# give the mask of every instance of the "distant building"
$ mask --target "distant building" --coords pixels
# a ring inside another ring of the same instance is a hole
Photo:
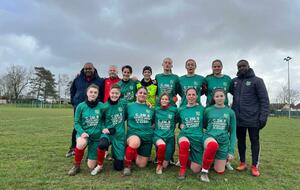
[[[6,99],[0,99],[0,104],[7,104],[8,103]]]

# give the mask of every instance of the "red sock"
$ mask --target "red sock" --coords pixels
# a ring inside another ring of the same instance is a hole
[[[124,163],[125,161],[125,167],[126,167],[130,168],[132,163],[132,161],[134,158],[137,151],[135,151],[137,150],[129,146],[127,146],[126,149],[125,154],[125,158]]]
[[[208,143],[203,155],[203,161],[202,168],[206,170],[208,170],[210,167],[213,161],[214,161],[215,155],[218,149],[218,143],[214,141],[212,141]]]
[[[190,167],[191,165],[191,160],[188,160],[187,163],[187,167]]]
[[[80,150],[80,148],[79,150],[76,146],[75,150],[75,154],[74,163],[76,166],[80,166],[82,158],[83,158],[85,148]]]
[[[186,141],[183,141],[179,143],[179,153],[180,169],[180,174],[178,175],[183,175],[185,174],[188,160],[189,154],[190,143]]]
[[[157,146],[157,157],[158,165],[162,165],[165,158],[166,144],[161,144]]]
[[[102,150],[98,148],[97,149],[97,164],[99,165],[103,165],[104,160],[105,156],[106,150]]]

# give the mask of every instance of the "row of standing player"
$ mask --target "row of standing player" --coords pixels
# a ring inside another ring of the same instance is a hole
[[[103,104],[96,101],[98,90],[98,86],[92,85],[88,88],[87,95],[88,99],[84,102],[78,105],[75,115],[75,127],[78,132],[74,166],[69,170],[69,175],[76,175],[80,170],[80,165],[83,155],[85,147],[88,146],[88,166],[92,170],[91,174],[95,175],[103,170],[104,155],[111,143],[112,147],[112,154],[114,158],[113,166],[117,170],[123,169],[123,158],[125,153],[125,162],[124,175],[130,175],[132,162],[134,159],[139,167],[145,167],[151,154],[152,143],[157,147],[157,158],[158,162],[156,170],[156,174],[162,174],[162,170],[167,167],[175,149],[174,132],[176,123],[179,123],[180,132],[177,138],[177,142],[179,146],[179,154],[180,168],[178,179],[184,179],[187,165],[190,165],[193,172],[197,173],[201,171],[201,180],[208,182],[208,170],[213,161],[215,161],[214,168],[216,172],[223,173],[225,169],[226,160],[232,160],[233,158],[235,143],[236,139],[235,134],[235,114],[229,107],[225,106],[225,93],[223,89],[219,88],[214,91],[213,100],[213,105],[205,110],[201,105],[197,103],[197,92],[195,88],[189,88],[186,92],[187,105],[182,107],[178,110],[170,104],[170,98],[168,94],[164,93],[160,96],[160,105],[153,109],[147,105],[146,100],[148,93],[147,89],[143,87],[138,89],[136,94],[137,102],[128,104],[120,98],[120,87],[117,85],[113,85],[110,91],[110,97],[107,103]],[[128,120],[128,125],[127,136],[125,133],[125,120]],[[155,131],[151,124],[155,124]],[[203,133],[203,127],[207,130]]]
[[[182,99],[179,106],[186,105],[187,102],[185,97],[185,93],[188,88],[192,87],[196,89],[199,96],[196,101],[200,103],[201,95],[205,93],[207,95],[207,99],[206,103],[207,105],[211,102],[212,98],[212,93],[215,88],[223,88],[226,94],[225,104],[228,105],[227,94],[229,90],[231,82],[231,78],[227,75],[222,75],[222,68],[223,66],[221,60],[214,60],[212,63],[212,69],[213,73],[209,75],[204,78],[204,77],[195,73],[197,65],[194,59],[187,59],[185,66],[187,73],[180,77],[172,73],[173,61],[169,58],[165,58],[162,65],[163,67],[163,73],[156,75],[154,80],[151,79],[152,71],[151,66],[145,66],[143,69],[143,74],[144,78],[140,81],[130,78],[132,74],[132,70],[131,66],[127,65],[122,67],[122,72],[123,78],[118,83],[121,88],[121,96],[128,101],[131,102],[135,101],[135,94],[137,87],[144,86],[148,89],[149,94],[147,97],[147,102],[154,106],[155,104],[155,96],[157,100],[161,94],[165,92],[172,97],[171,104],[175,106],[177,99],[176,95],[178,94]]]

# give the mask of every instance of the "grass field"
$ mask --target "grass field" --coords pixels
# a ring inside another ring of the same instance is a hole
[[[186,189],[190,190],[195,189],[271,189],[300,189],[300,119],[270,118],[268,125],[261,133],[261,163],[260,167],[262,175],[257,178],[250,176],[249,170],[239,173],[235,171],[227,171],[224,175],[220,176],[211,171],[210,174],[211,183],[207,184],[199,181],[198,176],[194,174],[189,170],[186,180],[180,182],[176,179],[178,168],[174,166],[164,171],[163,175],[159,176],[155,175],[155,165],[151,164],[145,169],[139,169],[134,166],[132,176],[128,177],[123,177],[121,172],[112,171],[111,162],[105,161],[105,169],[100,175],[94,176],[90,176],[86,164],[82,164],[82,172],[76,176],[72,177],[67,176],[67,172],[72,165],[73,158],[65,158],[65,154],[68,148],[72,125],[72,109],[41,109],[5,107],[0,105],[0,189]],[[250,153],[247,152],[247,161],[250,165]],[[235,160],[232,164],[236,166],[238,162],[237,155]],[[248,142],[248,151],[250,147]],[[177,151],[175,156],[177,160]]]

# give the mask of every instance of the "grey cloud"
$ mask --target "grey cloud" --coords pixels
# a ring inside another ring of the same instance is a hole
[[[13,2],[0,8],[0,14],[3,19],[0,20],[0,35],[14,34],[19,36],[24,34],[35,38],[41,48],[48,48],[51,53],[52,58],[42,59],[46,65],[52,68],[57,72],[78,72],[85,61],[90,61],[94,62],[99,71],[101,76],[106,76],[108,65],[113,64],[120,66],[127,64],[133,65],[135,75],[141,76],[140,71],[144,65],[151,65],[155,73],[161,72],[161,60],[168,55],[174,59],[174,71],[180,75],[185,73],[184,63],[187,58],[195,58],[198,63],[198,72],[203,75],[210,73],[210,64],[213,59],[219,58],[223,60],[225,73],[235,76],[236,70],[236,62],[242,58],[249,59],[257,73],[266,77],[270,85],[279,78],[285,80],[283,76],[278,77],[273,75],[285,72],[282,65],[282,58],[289,55],[294,57],[296,63],[300,46],[300,40],[298,36],[300,32],[300,26],[297,21],[299,16],[300,4],[297,0],[286,1],[282,0],[242,1],[238,0],[224,1],[185,1],[181,0],[171,1],[102,1],[92,0],[87,2],[79,0],[73,1],[48,0],[50,1],[23,1]],[[300,87],[300,83],[294,83],[296,87]],[[299,67],[294,69],[300,73]]]

